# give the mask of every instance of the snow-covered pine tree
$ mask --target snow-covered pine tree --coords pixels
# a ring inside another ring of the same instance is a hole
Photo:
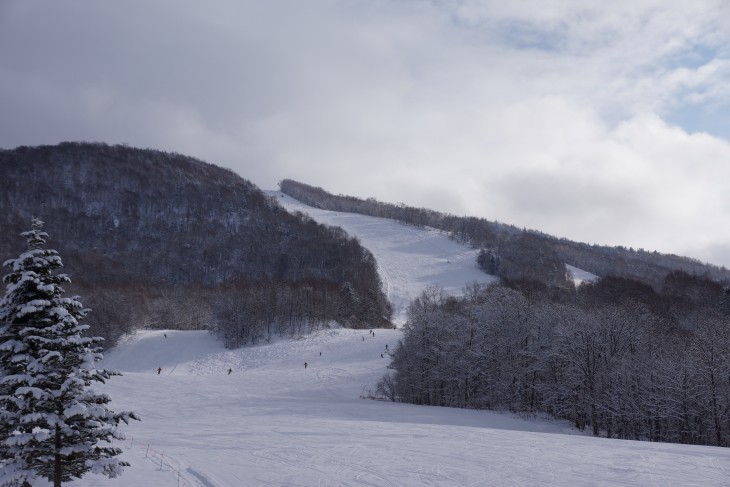
[[[67,275],[55,273],[63,265],[57,251],[43,248],[47,236],[39,219],[32,219],[32,230],[20,234],[27,240],[27,251],[3,264],[11,270],[4,278],[6,293],[0,304],[0,485],[27,485],[36,476],[47,478],[56,486],[91,471],[113,477],[119,475],[128,463],[118,460],[121,449],[110,444],[113,439],[124,439],[117,427],[120,423],[139,418],[132,412],[115,413],[107,407],[110,396],[95,393],[89,386],[94,382],[102,382],[118,373],[96,368],[96,362],[102,358],[99,346],[102,339],[83,336],[88,326],[78,323],[87,313],[77,297],[63,297],[62,284],[71,282]]]

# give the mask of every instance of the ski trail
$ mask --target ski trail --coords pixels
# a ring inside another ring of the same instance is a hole
[[[341,227],[350,235],[355,236],[375,257],[385,293],[393,308],[393,321],[396,326],[401,327],[407,320],[407,308],[411,302],[430,286],[440,286],[452,294],[459,294],[465,285],[473,282],[490,283],[495,281],[496,277],[485,274],[475,266],[478,251],[451,240],[444,232],[428,227],[418,228],[388,219],[312,208],[280,192],[269,192],[275,200],[290,212],[301,211],[320,223]]]

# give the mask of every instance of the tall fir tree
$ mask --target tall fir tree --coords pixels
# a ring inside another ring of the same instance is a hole
[[[89,386],[94,382],[104,382],[117,373],[98,368],[96,364],[102,357],[99,346],[103,339],[83,336],[89,327],[78,323],[88,313],[77,297],[64,297],[62,285],[71,282],[67,275],[57,273],[63,264],[56,250],[44,249],[46,234],[39,219],[33,219],[31,230],[20,234],[27,240],[27,250],[18,257],[4,262],[11,271],[3,277],[7,292],[0,304],[0,485],[27,485],[37,476],[46,478],[57,487],[90,471],[114,477],[120,474],[128,463],[118,459],[121,449],[111,445],[112,439],[124,439],[118,425],[139,417],[133,412],[116,413],[108,408],[109,395],[95,393]]]

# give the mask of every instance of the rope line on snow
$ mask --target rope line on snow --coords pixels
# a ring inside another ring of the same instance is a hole
[[[172,464],[169,455],[166,457],[164,453],[153,448],[150,443],[140,445],[139,443],[135,449],[144,454],[144,458],[148,459],[154,464],[159,465],[161,471],[165,471],[165,467],[169,471],[175,473],[177,477],[177,487],[193,487],[185,477],[181,470],[182,466],[178,463],[178,466]],[[129,447],[134,449],[134,437],[129,437],[125,441],[129,441]]]

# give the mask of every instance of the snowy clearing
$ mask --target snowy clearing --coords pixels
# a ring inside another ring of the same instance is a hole
[[[386,370],[387,359],[379,356],[399,338],[399,330],[354,331],[334,329],[295,341],[284,341],[232,351],[225,350],[207,332],[141,331],[107,354],[105,366],[131,371],[104,387],[113,397],[114,409],[134,409],[144,418],[128,427],[124,457],[133,464],[119,480],[90,475],[69,485],[78,486],[187,486],[194,487],[255,486],[532,486],[536,485],[577,486],[592,485],[725,486],[730,475],[730,449],[600,439],[570,433],[565,424],[545,421],[525,421],[505,414],[434,407],[424,407],[359,399]]]
[[[574,284],[577,286],[585,282],[591,282],[598,281],[599,277],[587,271],[578,268],[571,265],[566,264],[566,269],[572,277]]]

